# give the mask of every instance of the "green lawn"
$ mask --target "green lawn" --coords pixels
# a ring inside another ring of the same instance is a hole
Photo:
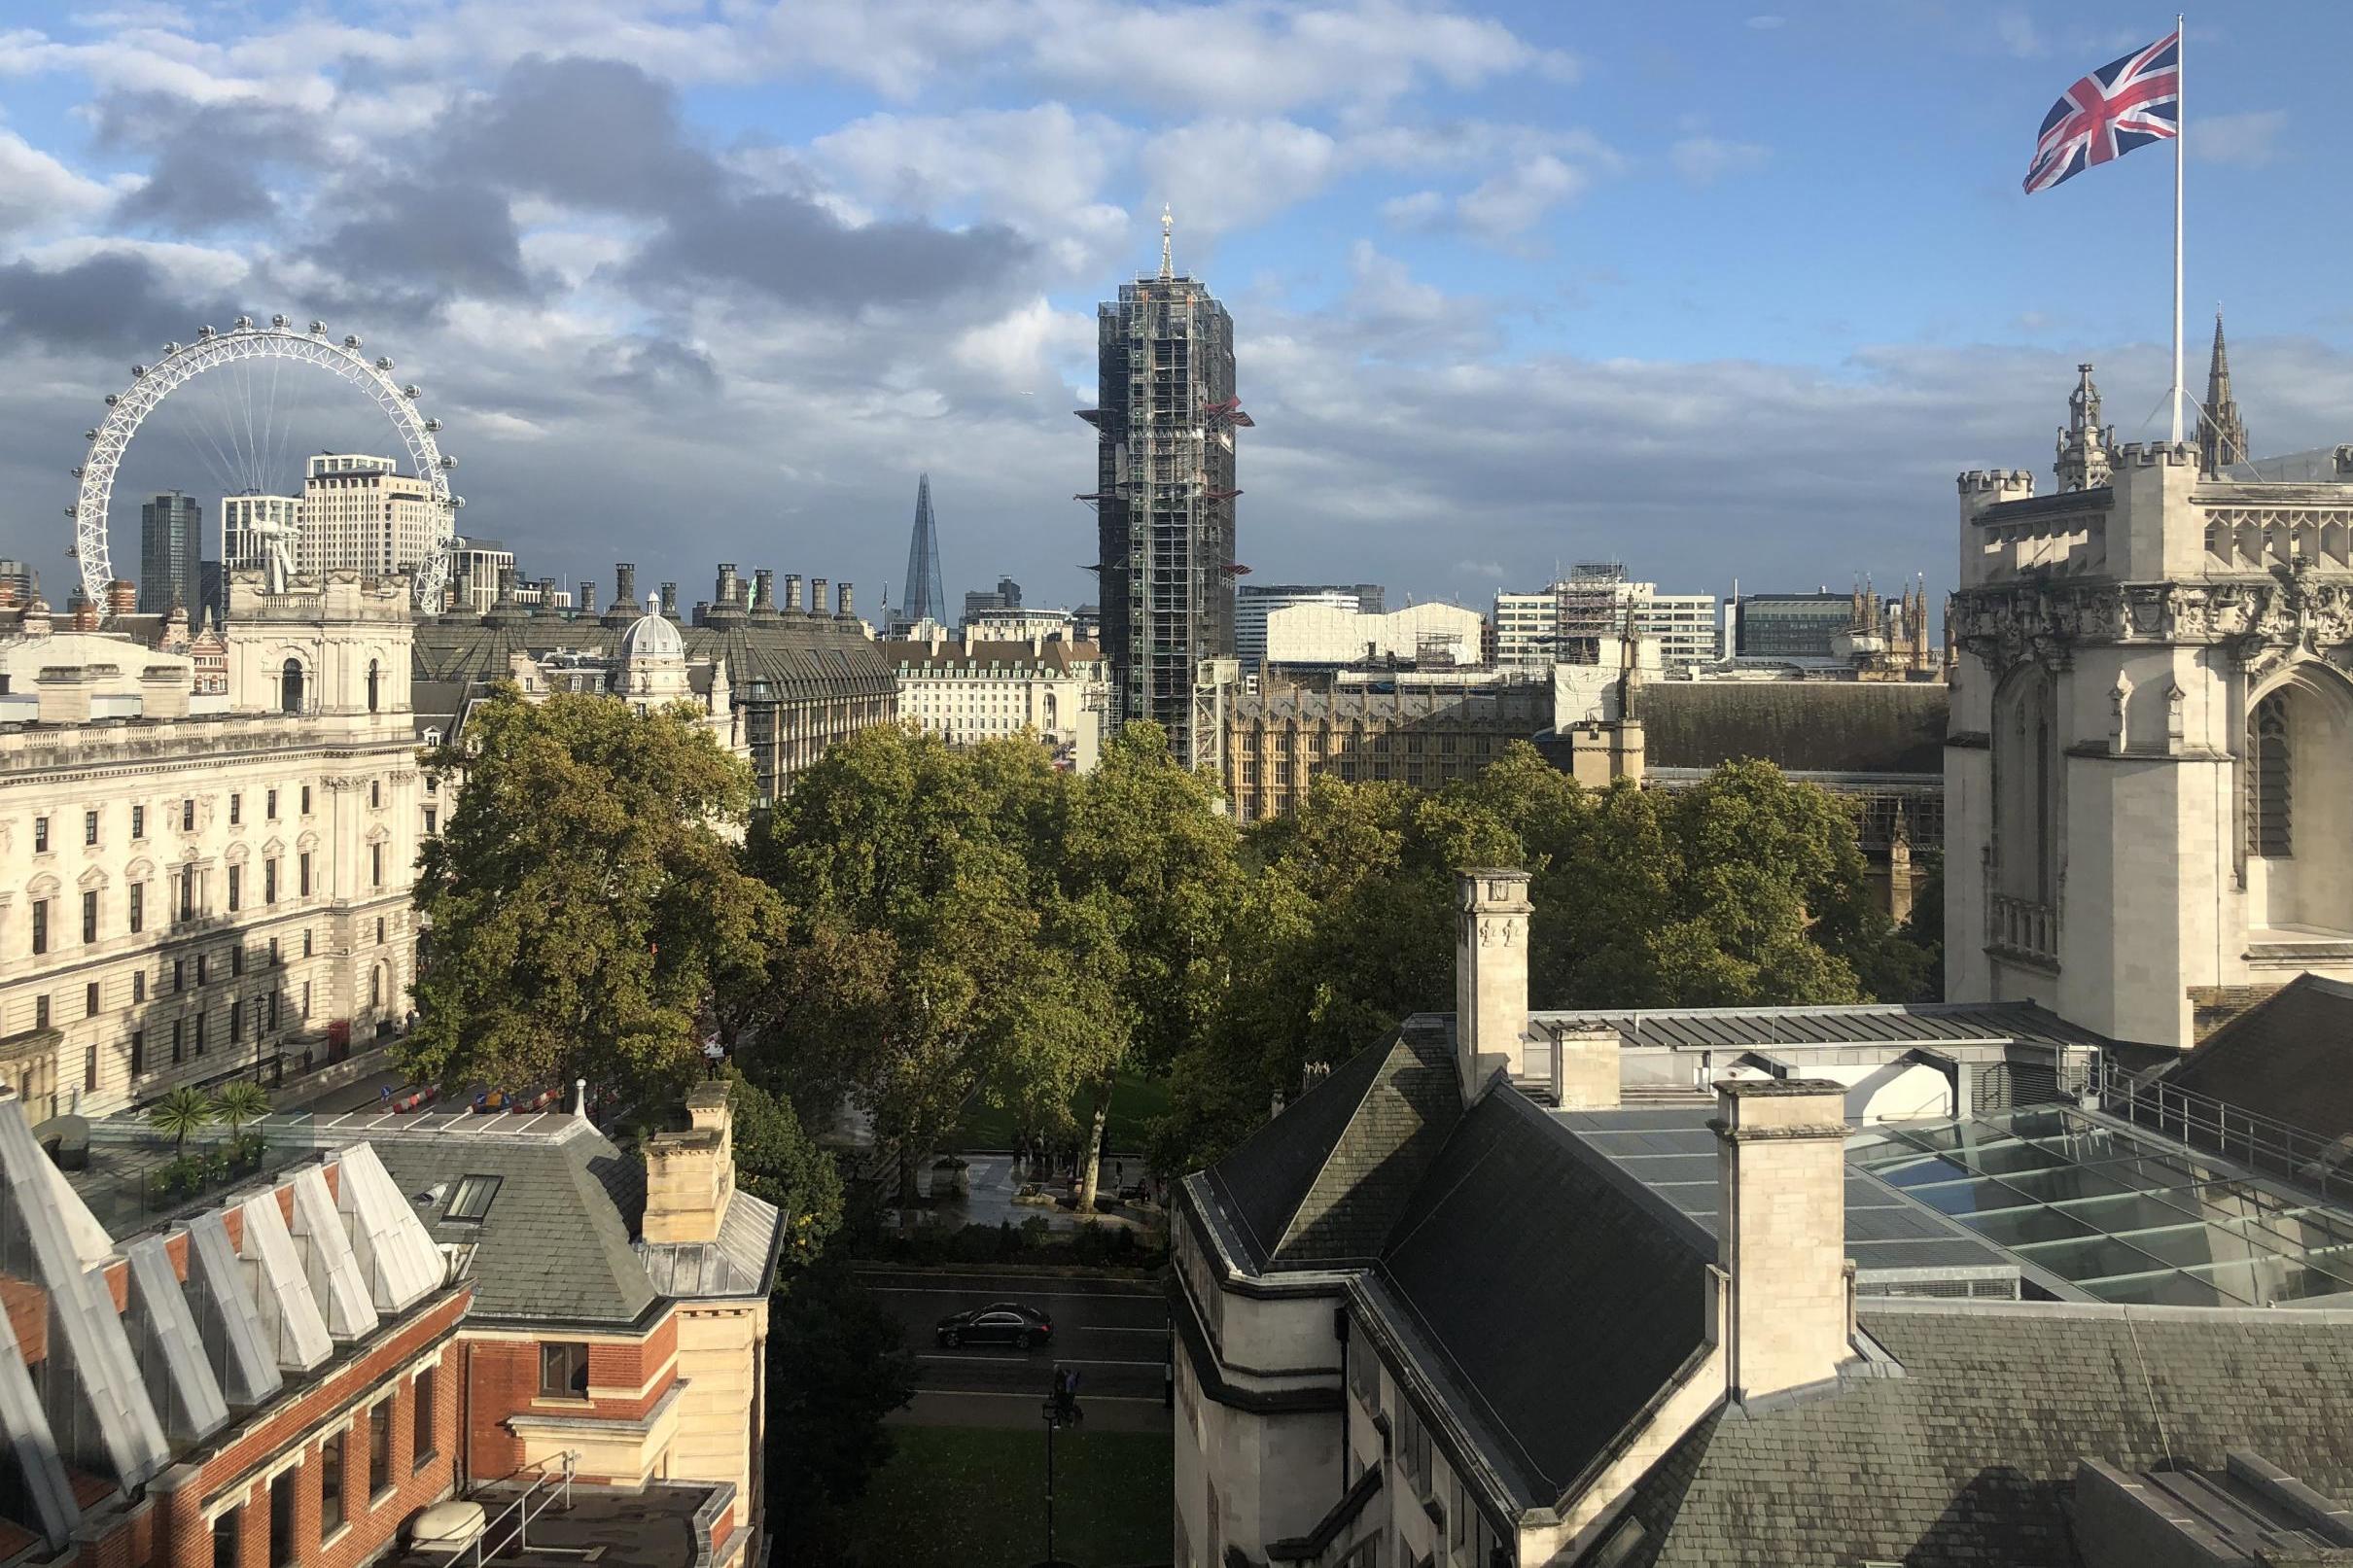
[[[1142,1153],[1145,1123],[1169,1110],[1169,1094],[1165,1082],[1123,1070],[1118,1077],[1106,1124],[1111,1151],[1126,1154]],[[951,1140],[950,1149],[962,1151],[1001,1151],[1009,1149],[1017,1132],[1010,1112],[977,1103],[967,1108]],[[1082,1126],[1089,1109],[1084,1102],[1073,1104],[1073,1116]]]
[[[1020,1429],[902,1426],[894,1428],[898,1449],[851,1514],[849,1546],[855,1562],[899,1568],[1024,1568],[1044,1559],[1044,1439],[1041,1426]],[[1173,1449],[1167,1434],[1080,1431],[1056,1438],[1056,1553],[1083,1568],[1133,1568],[1171,1562],[1172,1551]]]

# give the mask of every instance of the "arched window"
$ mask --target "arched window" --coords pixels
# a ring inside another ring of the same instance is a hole
[[[281,708],[283,713],[296,714],[302,712],[304,676],[299,660],[290,656],[283,664],[281,676]]]
[[[2007,682],[1997,704],[1994,766],[1996,893],[2045,907],[2055,901],[2058,867],[2060,805],[2055,706],[2049,675],[2039,670],[2019,673]]]
[[[2272,692],[2257,704],[2251,724],[2247,750],[2249,773],[2247,825],[2249,854],[2267,858],[2283,858],[2292,854],[2292,756],[2286,690]]]
[[[368,667],[366,691],[368,712],[374,713],[378,711],[379,699],[379,666],[378,661],[371,659]]]

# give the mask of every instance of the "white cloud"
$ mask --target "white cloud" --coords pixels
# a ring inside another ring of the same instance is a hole
[[[2003,51],[2016,58],[2036,58],[2048,53],[2048,48],[2031,17],[2022,8],[2011,7],[1996,13],[1991,19],[1994,39]]]
[[[1493,240],[1514,239],[1540,222],[1554,207],[1580,194],[1591,182],[1586,172],[1552,154],[1543,154],[1493,176],[1460,198],[1457,205],[1457,217],[1466,227]]]
[[[2273,161],[2280,154],[2280,140],[2289,120],[2285,109],[2197,117],[2189,125],[2184,151],[2191,157],[2209,162],[2243,167],[2259,167]]]
[[[1394,227],[1414,231],[1425,231],[1439,226],[1451,212],[1451,204],[1443,194],[1435,191],[1423,190],[1384,201],[1381,209],[1384,219]]]
[[[1731,175],[1752,172],[1764,166],[1770,156],[1767,147],[1701,134],[1680,138],[1668,148],[1668,162],[1678,176],[1693,186],[1705,187]]]
[[[1178,241],[1195,232],[1213,236],[1257,224],[1320,192],[1340,165],[1340,145],[1326,132],[1289,120],[1212,120],[1198,121],[1151,138],[1140,154],[1147,190],[1174,209]]]
[[[13,131],[0,130],[0,238],[63,228],[94,216],[112,202],[120,190],[77,174],[52,156],[34,148]]]

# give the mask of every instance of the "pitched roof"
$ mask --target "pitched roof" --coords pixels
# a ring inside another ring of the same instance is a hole
[[[1585,1466],[1656,1395],[1703,1340],[1704,1273],[1717,1249],[1710,1234],[1615,1167],[1524,1097],[1503,1089],[1485,1096],[1464,1115],[1396,1227],[1365,1294],[1405,1342],[1416,1364],[1450,1382],[1448,1405],[1484,1431],[1484,1446],[1526,1507],[1550,1507]]]
[[[2220,1469],[2228,1447],[2249,1447],[2333,1497],[2353,1489],[2353,1431],[2340,1414],[2353,1401],[2353,1333],[2340,1313],[1924,1304],[1864,1312],[1863,1327],[1902,1363],[1901,1376],[1851,1378],[1833,1396],[1718,1411],[1694,1428],[1636,1487],[1628,1509],[1641,1536],[1618,1561],[1625,1568],[1778,1568],[1872,1561],[2055,1565],[2076,1561],[2066,1512],[2078,1460],[2097,1457],[2131,1472],[2174,1461]],[[1630,1546],[1606,1537],[1586,1561]]]
[[[2088,1046],[2108,1043],[2030,1002],[1978,1004],[1927,1003],[1541,1011],[1531,1016],[1533,1024],[1569,1034],[1615,1028],[1622,1048],[1669,1048],[1682,1050],[1769,1049],[1774,1046],[2035,1044]]]
[[[2353,1132],[2353,985],[2305,973],[2226,1025],[2192,1051],[2166,1075],[2165,1082],[2235,1107],[2298,1127],[2328,1140]]]
[[[1370,1260],[1429,1166],[1461,1109],[1449,1029],[1444,1020],[1412,1018],[1383,1042],[1352,1057],[1206,1172],[1258,1268],[1278,1268]]]
[[[483,1136],[379,1137],[372,1141],[385,1167],[410,1198],[441,1188],[419,1211],[437,1242],[473,1246],[471,1272],[476,1284],[475,1318],[621,1325],[635,1323],[660,1300],[631,1243],[643,1214],[643,1169],[584,1123],[567,1137],[531,1141]],[[465,1176],[496,1176],[500,1186],[478,1222],[451,1219],[448,1212]]]
[[[1764,681],[1667,681],[1645,682],[1638,697],[1647,767],[1711,769],[1722,763],[1748,758],[1771,761],[1788,772],[1917,774],[1942,779],[1949,689],[1940,682],[1805,680]]]

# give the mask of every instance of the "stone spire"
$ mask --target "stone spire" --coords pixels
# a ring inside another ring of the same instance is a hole
[[[2199,420],[2198,436],[2201,474],[2216,477],[2226,466],[2250,461],[2247,433],[2232,395],[2221,311],[2217,310],[2207,391]]]
[[[2054,471],[2060,492],[2099,488],[2109,485],[2115,440],[2114,428],[2100,426],[2101,399],[2092,377],[2093,365],[2087,363],[2079,365],[2079,386],[2069,395],[2069,425],[2057,435]]]

